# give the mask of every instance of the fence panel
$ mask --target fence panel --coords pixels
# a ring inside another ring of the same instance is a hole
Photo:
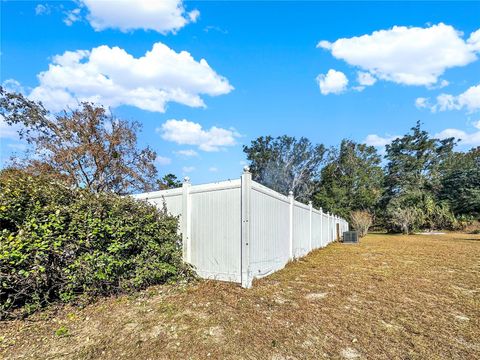
[[[162,208],[165,202],[165,204],[168,212],[175,216],[181,215],[182,211],[182,188],[173,189],[153,192],[135,195],[133,197],[146,200],[160,208]]]
[[[284,267],[289,259],[289,210],[290,204],[288,198],[269,189],[255,182],[252,182],[251,196],[250,245],[250,272],[252,276],[257,278],[265,276]]]
[[[310,243],[310,210],[308,206],[299,202],[295,201],[294,203],[293,220],[293,254],[295,258],[301,257],[307,254],[311,250],[309,249]]]
[[[313,208],[312,217],[312,245],[313,249],[317,249],[322,247],[322,217],[321,213],[317,210]]]
[[[327,214],[322,214],[322,247],[325,247],[329,242],[329,222]]]
[[[179,225],[181,225],[182,205],[182,188],[178,188],[174,189],[160,191],[152,192],[141,194],[133,195],[134,198],[142,200],[146,200],[161,209],[162,209],[165,204],[168,213],[174,216],[179,216]],[[179,230],[180,232],[181,226],[179,226]]]
[[[240,186],[233,188],[217,190],[213,188],[199,191],[192,187],[191,192],[191,264],[195,266],[199,275],[204,278],[208,278],[236,282],[241,282],[241,262],[240,245],[241,227]]]

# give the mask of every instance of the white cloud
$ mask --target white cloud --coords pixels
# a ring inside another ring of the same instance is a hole
[[[316,79],[320,89],[320,91],[324,96],[331,93],[335,94],[339,94],[345,91],[348,84],[348,80],[344,73],[333,69],[331,69],[325,74],[319,74]]]
[[[211,172],[218,172],[218,168],[216,167],[210,167],[208,170]]]
[[[188,13],[188,19],[192,22],[196,22],[200,15],[200,11],[196,9],[194,9]]]
[[[375,134],[370,134],[365,138],[364,143],[365,143],[370,146],[380,147],[384,147],[385,145],[389,144],[394,140],[400,136],[387,136],[383,137]]]
[[[185,166],[183,167],[182,168],[182,172],[185,173],[189,173],[194,171],[195,169],[195,167],[193,166]]]
[[[456,97],[456,102],[458,107],[467,109],[470,112],[472,112],[480,110],[480,85],[472,86],[463,93]]]
[[[13,79],[8,79],[4,81],[3,80],[2,86],[4,89],[5,90],[8,92],[24,93],[24,89],[20,83],[17,80]]]
[[[96,31],[101,31],[110,28],[117,29],[126,32],[138,29],[151,30],[164,34],[171,32],[175,33],[187,24],[196,21],[200,14],[198,10],[186,11],[182,0],[122,0],[110,1],[88,0],[80,0],[80,2],[88,11],[87,19]]]
[[[81,20],[81,9],[79,8],[75,8],[75,9],[68,11],[64,12],[65,16],[65,17],[63,20],[63,21],[67,26],[71,26],[72,25],[76,22]]]
[[[49,5],[47,4],[37,4],[35,8],[35,14],[38,15],[47,15],[51,13],[51,9]]]
[[[187,150],[183,150],[175,151],[175,153],[182,156],[191,157],[196,157],[200,155],[194,150],[192,149],[185,149]]]
[[[423,97],[420,97],[415,100],[415,106],[420,109],[421,108],[428,108],[430,106],[428,102],[428,99]]]
[[[208,130],[204,130],[200,124],[183,119],[184,120],[169,119],[161,127],[156,129],[157,132],[161,133],[161,137],[166,140],[174,142],[181,145],[194,145],[198,146],[200,150],[211,152],[214,151],[218,151],[222,148],[235,145],[236,143],[236,139],[240,135],[233,130],[220,128],[213,126]]]
[[[170,158],[157,155],[155,161],[158,165],[163,166],[167,165],[171,163],[171,159]]]
[[[360,92],[364,90],[365,88],[365,86],[355,86],[351,88],[354,90]]]
[[[480,130],[472,133],[468,133],[462,130],[451,128],[446,129],[435,135],[435,138],[443,139],[447,138],[454,137],[461,140],[460,145],[480,146]]]
[[[371,74],[367,72],[363,72],[359,71],[357,74],[357,80],[360,85],[365,86],[370,86],[374,85],[376,81],[377,81],[375,77]]]
[[[459,110],[458,104],[456,103],[456,99],[453,95],[447,94],[441,94],[436,98],[437,104],[432,107],[432,111],[441,111],[452,110],[454,109]]]
[[[436,84],[440,76],[449,68],[466,65],[477,60],[477,53],[480,49],[480,29],[470,35],[466,41],[462,38],[462,34],[451,26],[440,23],[426,28],[415,27],[395,26],[391,29],[376,31],[370,34],[349,38],[341,38],[332,43],[324,40],[319,42],[317,47],[326,49],[331,52],[333,56],[368,72],[379,79],[407,85],[421,85],[430,86]]]
[[[480,120],[473,122],[473,126],[478,129],[480,130]]]
[[[204,58],[197,62],[188,52],[184,51],[178,53],[158,41],[144,56],[136,58],[121,48],[103,45],[89,50],[68,51],[55,57],[47,70],[38,74],[40,84],[29,94],[32,99],[42,101],[47,108],[53,111],[59,111],[68,106],[76,106],[79,101],[91,101],[110,107],[128,105],[151,111],[164,112],[167,102],[175,102],[192,107],[206,107],[200,95],[204,94],[215,96],[229,93],[233,88],[225,78],[215,72]]]
[[[460,110],[464,109],[471,113],[475,112],[480,110],[480,85],[472,86],[464,92],[458,95],[454,95],[443,93],[438,95],[433,105],[428,103],[427,98],[425,101],[425,107],[427,107],[433,112],[439,111],[456,110]]]
[[[474,50],[479,51],[480,51],[480,29],[479,29],[472,33],[471,33],[469,38],[467,41],[467,42]]]
[[[427,86],[427,87],[429,90],[440,89],[445,87],[449,85],[450,84],[448,80],[442,79],[441,81],[436,83],[437,84]]]
[[[218,32],[222,34],[228,34],[228,30],[226,30],[218,26],[208,25],[203,30],[203,31],[208,33],[213,31]]]

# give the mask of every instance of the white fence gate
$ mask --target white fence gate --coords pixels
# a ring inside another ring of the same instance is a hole
[[[138,199],[144,199],[161,207],[165,204],[169,213],[180,217],[180,231],[182,235],[184,260],[194,266],[199,277],[241,283],[243,287],[250,287],[254,278],[263,277],[284,267],[289,260],[301,257],[313,250],[327,245],[337,238],[337,226],[340,234],[348,230],[348,223],[343,219],[313,208],[311,202],[307,205],[293,199],[293,195],[285,196],[266,187],[252,180],[250,171],[246,167],[240,179],[208,184],[191,186],[187,177],[181,188],[160,191],[134,195]]]

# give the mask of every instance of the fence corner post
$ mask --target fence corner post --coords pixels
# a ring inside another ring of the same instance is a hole
[[[250,288],[252,285],[252,278],[250,272],[250,224],[251,210],[250,201],[251,195],[252,177],[249,166],[244,166],[241,178],[241,285],[245,288]]]
[[[313,208],[312,201],[310,201],[308,202],[309,210],[309,250],[307,251],[311,252],[312,250],[312,226],[313,212]]]
[[[288,194],[289,202],[289,260],[293,260],[294,256],[293,251],[293,226],[294,220],[293,222],[294,210],[294,198],[293,191],[289,191],[289,196]]]
[[[190,178],[186,176],[182,185],[182,212],[181,227],[183,250],[183,258],[187,263],[191,263],[191,210],[190,187],[191,187]]]

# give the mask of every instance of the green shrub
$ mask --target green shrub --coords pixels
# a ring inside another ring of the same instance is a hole
[[[49,303],[60,300],[65,302],[90,299],[97,296],[126,292],[169,281],[173,281],[190,276],[190,270],[182,261],[181,241],[177,233],[178,220],[153,206],[129,197],[121,197],[110,193],[96,194],[66,186],[57,180],[45,177],[28,175],[20,171],[4,170],[0,174],[0,317],[4,317],[20,306],[26,312],[31,312]]]
[[[466,214],[462,214],[457,216],[457,230],[464,230],[469,226],[475,223],[476,217],[477,216]]]
[[[425,194],[419,191],[409,191],[394,198],[388,203],[385,214],[385,218],[386,226],[389,231],[396,232],[409,233],[415,231],[424,229],[431,230],[441,230],[443,229],[454,230],[458,228],[458,222],[450,208],[447,202],[439,202],[432,198],[429,194]]]

